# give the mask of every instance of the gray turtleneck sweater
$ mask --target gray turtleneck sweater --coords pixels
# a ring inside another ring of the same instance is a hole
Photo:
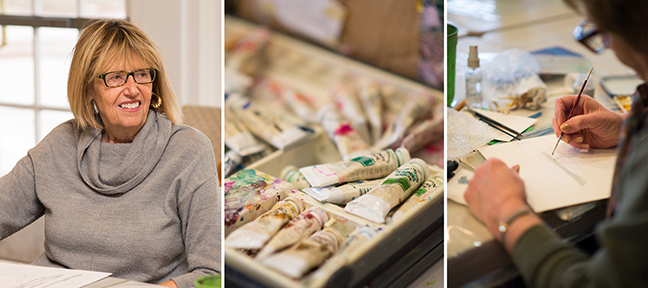
[[[188,126],[172,124],[166,116],[151,110],[145,123],[131,144],[113,144],[101,142],[101,130],[91,129],[81,132],[75,128],[74,119],[59,125],[23,158],[10,173],[0,178],[0,239],[7,237],[43,215],[45,219],[45,252],[33,262],[38,265],[110,272],[116,277],[151,283],[160,283],[172,279],[180,287],[193,287],[194,280],[202,275],[220,272],[220,212],[219,191],[214,155],[208,138],[200,132]]]

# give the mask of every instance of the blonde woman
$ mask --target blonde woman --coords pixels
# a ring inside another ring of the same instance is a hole
[[[176,287],[193,287],[194,280],[200,276],[220,272],[220,215],[219,192],[215,161],[211,144],[206,136],[197,130],[180,124],[182,116],[167,76],[158,50],[149,37],[133,24],[119,20],[101,20],[91,24],[83,30],[74,50],[68,81],[68,98],[75,118],[58,126],[20,160],[12,171],[0,179],[0,239],[7,237],[41,216],[45,217],[45,251],[32,264],[109,272],[115,277]]]

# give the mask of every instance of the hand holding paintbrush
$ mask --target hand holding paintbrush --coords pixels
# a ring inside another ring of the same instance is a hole
[[[565,121],[569,120],[572,117],[576,107],[581,97],[583,91],[588,81],[592,71],[593,67],[591,67],[575,100],[570,110],[570,112]],[[553,155],[554,154],[557,147],[560,142],[561,138],[564,136],[564,132],[561,131],[560,137],[559,137],[557,142],[553,150],[551,155]]]

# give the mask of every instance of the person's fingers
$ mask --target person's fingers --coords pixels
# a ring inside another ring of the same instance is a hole
[[[559,129],[566,134],[573,134],[582,130],[596,127],[602,125],[601,120],[597,121],[597,118],[595,114],[587,114],[575,116],[561,124]]]

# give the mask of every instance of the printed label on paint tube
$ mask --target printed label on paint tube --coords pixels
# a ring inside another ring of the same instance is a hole
[[[225,144],[231,149],[235,151],[241,156],[245,156],[262,151],[264,148],[252,135],[246,127],[236,119],[235,113],[225,113]]]
[[[312,287],[322,287],[325,285],[317,285],[316,282],[328,280],[332,275],[346,264],[351,258],[352,254],[371,240],[377,233],[376,231],[368,227],[362,227],[347,237],[342,244],[338,252],[320,267],[312,273],[306,276],[305,282],[310,283]]]
[[[298,123],[291,122],[289,118],[281,116],[281,114],[265,109],[261,105],[257,105],[251,100],[241,95],[237,97],[239,99],[232,99],[231,109],[237,116],[254,134],[265,140],[274,146],[279,149],[284,149],[288,146],[296,143],[304,139],[311,134],[308,129],[300,127]]]
[[[301,243],[294,246],[279,253],[270,256],[262,260],[261,263],[290,277],[295,279],[299,278],[309,271],[318,266],[336,252],[343,238],[340,232],[332,228],[325,228],[324,230],[317,232]]]
[[[367,121],[356,94],[355,90],[347,84],[343,83],[338,83],[333,86],[333,98],[342,115],[344,115],[350,122],[353,127],[365,141],[370,141],[369,131],[367,127]]]
[[[361,81],[359,91],[359,95],[364,107],[365,112],[369,121],[371,133],[371,143],[375,143],[381,137],[382,127],[382,101],[378,85],[372,81],[368,80],[369,81]]]
[[[410,97],[410,101],[407,102],[401,111],[398,118],[394,124],[389,126],[380,139],[373,146],[378,149],[384,149],[396,143],[401,139],[402,139],[407,129],[417,120],[427,118],[431,112],[432,104],[428,98],[421,96]]]
[[[325,202],[337,204],[345,204],[365,194],[381,183],[383,179],[377,179],[375,180],[368,180],[351,182],[334,186],[315,188],[307,188],[303,190],[306,193],[321,202]]]
[[[331,106],[326,106],[324,111],[319,112],[324,114],[321,121],[322,125],[330,139],[334,141],[343,159],[346,160],[362,155],[368,155],[372,153],[372,149],[356,130],[354,130],[350,122],[341,114]]]
[[[324,224],[329,218],[328,214],[321,208],[313,206],[293,219],[276,234],[261,250],[254,259],[261,260],[274,253],[299,242],[306,238],[315,232],[321,230]]]
[[[397,209],[393,214],[392,218],[396,219],[400,217],[405,213],[413,208],[420,203],[427,201],[439,201],[443,197],[444,187],[444,182],[443,171],[430,177],[423,183],[419,189],[412,194],[410,198]]]
[[[334,163],[304,167],[299,170],[306,178],[313,187],[320,187],[361,180],[372,179],[384,177],[396,169],[401,161],[406,161],[409,159],[398,159],[393,150],[389,149],[377,153],[373,153],[369,156],[363,156],[352,159],[348,161],[342,161]],[[409,158],[408,152],[405,158]],[[398,151],[405,151],[403,149]]]
[[[287,223],[301,212],[304,207],[303,201],[297,198],[289,197],[285,200],[279,202],[269,211],[253,221],[244,225],[231,233],[226,237],[225,242],[226,246],[230,248],[252,250],[261,249],[268,241],[278,231]]]
[[[386,217],[390,210],[399,204],[403,201],[422,184],[429,174],[429,169],[426,163],[422,159],[414,158],[407,163],[401,166],[387,177],[381,184],[359,198],[348,203],[344,209],[347,212],[377,223],[384,223]]]

